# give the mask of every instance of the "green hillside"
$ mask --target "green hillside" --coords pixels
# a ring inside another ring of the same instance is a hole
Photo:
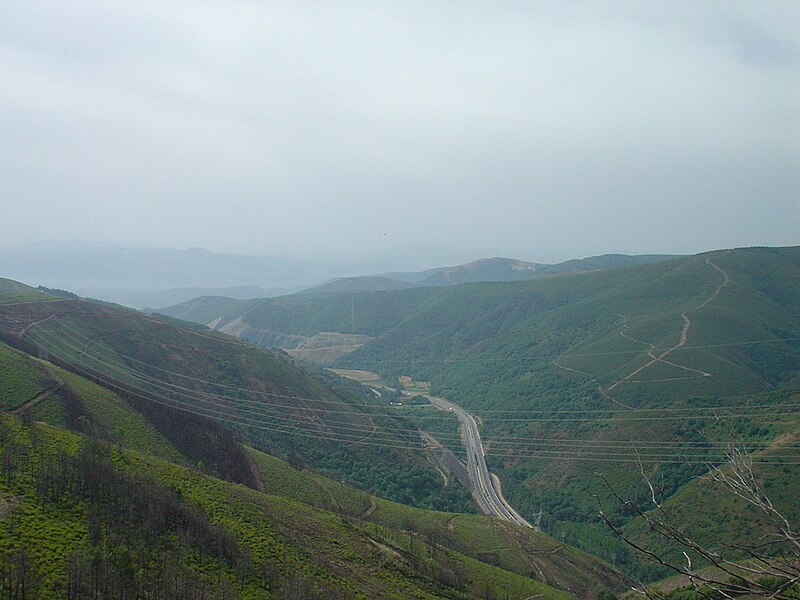
[[[549,266],[506,258],[495,257],[482,259],[462,265],[444,268],[420,281],[419,286],[449,286],[472,282],[515,281],[529,278],[536,275],[538,271]]]
[[[641,504],[650,516],[667,520],[693,541],[722,555],[732,553],[731,540],[742,546],[760,547],[764,541],[772,538],[778,530],[768,511],[762,511],[714,480],[709,473],[693,480],[657,508],[650,502]],[[754,454],[752,467],[754,480],[787,521],[795,524],[800,522],[800,505],[796,502],[800,495],[800,480],[797,476],[796,459],[787,458],[787,450],[797,448],[800,441],[800,419],[796,419],[794,429],[779,437],[765,450]],[[671,562],[680,563],[686,560],[682,553],[688,549],[652,531],[641,516],[625,525],[624,533],[640,544],[652,549]],[[788,552],[784,545],[776,544],[764,554],[775,555]],[[706,560],[696,552],[689,551],[694,564],[707,564]],[[770,460],[770,464],[761,464],[757,461]],[[730,472],[730,467],[725,467],[722,472]]]
[[[410,288],[415,286],[412,283],[396,280],[387,277],[373,276],[363,276],[359,277],[348,277],[338,278],[304,290],[300,294],[338,293],[345,292],[386,291]]]
[[[18,376],[0,378],[0,390],[11,394],[26,388],[20,383],[32,372],[59,386],[53,393],[20,413],[28,422],[41,421],[78,430],[129,451],[110,448],[41,424],[29,429],[11,417],[0,418],[0,452],[5,470],[0,482],[0,555],[7,565],[25,564],[25,569],[0,572],[0,589],[25,582],[38,598],[60,597],[66,592],[107,594],[109,590],[133,589],[223,597],[272,597],[317,597],[321,594],[346,597],[498,597],[535,592],[552,598],[568,597],[530,579],[586,596],[601,589],[624,589],[627,581],[615,570],[542,534],[471,515],[424,511],[370,496],[364,492],[248,448],[258,478],[254,486],[271,497],[176,467],[176,463],[196,466],[127,403],[112,392],[74,374],[1,345],[2,363]],[[18,536],[19,526],[26,527],[26,535]],[[80,566],[89,560],[91,569]]]
[[[647,495],[637,463],[642,462],[654,473],[668,498],[705,471],[705,462],[724,461],[727,445],[739,439],[757,449],[797,427],[796,385],[800,361],[800,247],[727,250],[611,270],[556,276],[522,282],[306,298],[253,301],[225,315],[245,325],[242,334],[269,344],[286,335],[311,335],[320,331],[363,334],[376,338],[338,360],[338,367],[375,371],[388,382],[403,374],[433,384],[433,393],[457,402],[480,417],[491,468],[503,479],[505,497],[529,519],[542,512],[542,526],[549,532],[599,554],[646,578],[659,576],[659,571],[643,565],[596,521],[599,500],[621,525],[634,516],[622,507],[611,506],[612,497],[595,474],[602,471],[618,492],[639,499]],[[431,431],[447,431],[423,416],[414,422]],[[460,440],[451,433],[440,438],[457,448]],[[731,519],[726,535],[737,535]]]
[[[575,598],[535,580],[484,563],[414,534],[355,521],[288,498],[270,495],[216,479],[160,459],[99,444],[88,439],[41,424],[28,429],[12,417],[0,416],[0,439],[4,468],[0,488],[0,556],[6,568],[0,570],[0,590],[25,590],[25,597],[51,598],[123,595],[134,597],[277,598],[412,598],[524,597]]]
[[[25,354],[13,350],[0,342],[0,405],[7,410],[17,410],[34,400],[39,396],[55,388],[58,384],[53,377],[49,375],[45,369]]]
[[[0,332],[8,341],[108,387],[130,404],[190,460],[202,462],[207,472],[251,485],[254,479],[245,461],[232,457],[226,449],[232,442],[231,432],[221,422],[235,429],[249,444],[283,456],[296,455],[311,464],[386,497],[424,507],[467,511],[471,510],[468,491],[455,481],[445,489],[440,475],[421,450],[420,438],[408,425],[370,405],[371,397],[357,386],[347,386],[331,375],[316,375],[296,367],[287,356],[250,347],[229,337],[142,316],[136,312],[80,301],[57,301],[4,306],[0,311]]]
[[[241,307],[253,301],[243,300],[219,296],[203,296],[176,305],[167,309],[160,309],[158,313],[168,316],[205,325],[219,319],[224,324],[237,317]]]
[[[411,532],[429,541],[444,545],[466,555],[513,572],[536,578],[561,589],[567,589],[582,597],[589,597],[599,588],[624,589],[627,582],[611,567],[540,532],[510,525],[484,516],[427,511],[369,496],[358,490],[308,471],[298,470],[275,458],[251,449],[251,454],[259,468],[265,489],[271,493],[294,498],[314,506],[391,529]]]
[[[572,273],[579,273],[607,269],[616,269],[636,265],[652,263],[679,257],[672,255],[636,255],[606,254],[579,259],[574,259],[551,265],[544,265],[542,269],[536,271],[535,276],[539,277]]]
[[[16,281],[4,278],[0,278],[0,303],[4,304],[9,303],[36,301],[48,299],[52,299],[53,297],[39,290]]]
[[[230,325],[230,332],[263,344],[292,348],[291,336],[312,336],[322,331],[371,336],[377,338],[338,362],[343,366],[366,368],[390,377],[405,373],[417,379],[435,381],[438,389],[452,391],[455,399],[471,405],[475,396],[484,409],[493,403],[492,395],[502,396],[503,407],[509,408],[507,390],[498,388],[512,381],[517,393],[528,401],[523,374],[543,369],[542,377],[562,378],[581,371],[621,402],[643,403],[667,393],[672,398],[713,394],[742,394],[762,391],[792,377],[800,364],[797,351],[800,326],[798,305],[800,248],[755,248],[719,252],[628,267],[503,284],[478,284],[442,288],[336,295],[324,297],[295,296],[232,303],[221,299],[204,299],[169,310],[174,316],[220,327]],[[648,351],[669,354],[641,372],[645,377],[628,377],[651,360]],[[680,347],[685,314],[691,321],[686,341]]]
[[[398,325],[386,328],[374,341],[340,361],[341,366],[357,365],[389,376],[392,371],[435,382],[439,390],[454,390],[454,400],[489,409],[497,397],[507,409],[517,396],[527,405],[539,390],[529,389],[544,378],[565,378],[579,371],[619,402],[641,404],[665,397],[682,398],[694,395],[751,393],[765,390],[794,376],[800,365],[797,339],[800,335],[800,311],[795,303],[800,285],[800,251],[794,248],[779,250],[744,250],[718,253],[614,271],[605,271],[511,284],[466,286],[429,293],[424,302],[404,314]],[[641,376],[627,377],[649,362],[651,346],[656,355],[672,350],[669,355],[641,372]],[[691,322],[686,341],[680,345],[685,313]],[[391,310],[398,303],[385,302]]]
[[[596,518],[599,510],[620,530],[636,532],[636,513],[614,496],[645,502],[651,493],[643,476],[657,483],[660,497],[674,512],[710,522],[708,543],[736,544],[743,539],[746,507],[726,504],[698,484],[710,464],[724,464],[731,444],[762,454],[758,467],[790,492],[774,494],[776,505],[792,514],[792,480],[797,481],[800,443],[784,444],[778,454],[766,451],[797,432],[800,414],[800,247],[734,249],[634,266],[518,282],[322,296],[296,296],[231,304],[218,298],[198,302],[214,325],[267,344],[292,345],[321,335],[364,335],[364,345],[338,359],[337,367],[375,371],[387,382],[403,375],[432,384],[432,392],[462,405],[478,417],[490,468],[502,481],[504,495],[525,518],[540,522],[545,532],[601,557],[645,582],[667,575],[663,567],[646,563]],[[454,512],[468,510],[467,493],[452,477],[442,476],[419,443],[418,428],[431,432],[458,455],[462,447],[453,416],[417,407],[394,407],[359,388],[308,367],[299,368],[280,351],[260,351],[202,328],[84,303],[46,302],[0,307],[5,336],[33,353],[42,352],[96,379],[113,378],[114,391],[143,415],[192,464],[201,462],[205,471],[257,487],[260,459],[250,451],[250,462],[213,460],[229,441],[224,430],[203,425],[210,438],[184,440],[144,407],[161,404],[226,422],[250,445],[343,478],[362,489],[402,503]],[[381,516],[381,502],[363,509],[365,496],[340,499],[324,485],[328,500],[303,498],[323,509]],[[458,518],[435,534],[468,555],[475,551],[456,533],[471,520]],[[490,552],[491,562],[519,572],[515,557]]]

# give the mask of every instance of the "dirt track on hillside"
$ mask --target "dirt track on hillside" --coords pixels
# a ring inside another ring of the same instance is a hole
[[[719,272],[723,277],[722,283],[699,305],[681,314],[683,324],[679,340],[675,345],[658,355],[654,354],[655,347],[651,344],[631,337],[625,334],[624,330],[627,326],[627,319],[620,334],[635,342],[644,344],[650,347],[648,354],[651,360],[633,371],[606,389],[606,393],[610,392],[622,383],[635,382],[634,377],[653,365],[659,362],[694,373],[696,377],[712,377],[713,374],[665,360],[667,356],[686,345],[692,323],[689,315],[702,309],[715,299],[722,289],[730,283],[730,277],[725,271],[709,259],[704,262]],[[668,380],[675,380],[681,378],[671,378]]]

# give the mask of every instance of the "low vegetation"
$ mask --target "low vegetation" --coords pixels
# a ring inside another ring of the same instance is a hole
[[[380,501],[341,485],[298,470],[253,450],[266,493],[231,484],[157,458],[110,446],[42,424],[27,428],[18,419],[0,417],[0,497],[5,511],[0,516],[0,553],[6,566],[0,573],[0,589],[45,598],[108,596],[112,593],[138,597],[281,598],[409,597],[488,598],[542,596],[555,599],[575,597],[520,573],[490,565],[474,546],[495,544],[484,534],[495,527],[489,519],[475,517],[479,532],[454,526],[457,536],[472,543],[462,551],[447,544],[445,523],[457,515],[439,515]],[[625,580],[608,568],[606,580],[584,574],[600,565],[564,547],[561,552],[579,561],[580,571],[551,562],[553,584],[599,589],[606,583],[618,587]],[[379,502],[381,515],[370,519],[369,508]],[[414,525],[412,529],[391,525],[394,518]],[[555,542],[538,539],[539,547]],[[322,506],[335,502],[335,512]]]
[[[647,494],[637,463],[643,462],[669,497],[706,472],[706,462],[725,461],[726,443],[740,439],[758,449],[797,427],[796,410],[768,409],[795,401],[800,360],[800,247],[786,248],[754,248],[715,252],[612,270],[603,270],[513,283],[468,285],[443,288],[252,301],[228,309],[228,318],[237,313],[252,329],[306,335],[322,330],[369,335],[375,339],[337,361],[336,368],[370,370],[389,382],[402,375],[431,383],[431,392],[457,402],[480,418],[491,469],[503,479],[505,497],[530,521],[539,518],[543,528],[560,539],[575,543],[646,580],[665,575],[662,569],[642,562],[597,521],[598,499],[621,524],[635,516],[617,505],[596,473],[601,472],[623,496],[639,500]],[[458,439],[440,419],[418,417],[414,423],[434,433],[457,451]],[[718,407],[721,412],[695,411],[695,407]],[[723,535],[736,536],[732,520]],[[790,475],[797,477],[797,466],[786,465]]]

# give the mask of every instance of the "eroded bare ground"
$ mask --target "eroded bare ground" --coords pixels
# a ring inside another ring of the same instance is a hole
[[[426,432],[420,431],[419,433],[425,445],[430,452],[430,456],[437,466],[445,481],[445,486],[449,485],[449,479],[446,474],[453,474],[467,489],[471,489],[471,482],[466,467],[451,450],[447,448],[433,436]]]
[[[321,332],[309,337],[303,338],[296,347],[286,350],[291,356],[314,362],[326,363],[334,361],[340,357],[361,347],[373,338],[369,336],[352,334],[344,334],[336,332]]]
[[[385,384],[382,379],[378,374],[369,371],[349,369],[338,369],[333,368],[328,369],[341,377],[348,378],[363,384],[381,387],[385,387]]]

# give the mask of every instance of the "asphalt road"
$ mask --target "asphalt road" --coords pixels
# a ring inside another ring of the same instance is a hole
[[[444,399],[426,396],[429,402],[441,410],[445,410],[455,413],[461,425],[467,453],[467,469],[472,485],[473,496],[484,514],[497,517],[507,521],[529,527],[533,527],[511,507],[495,484],[486,464],[484,451],[481,442],[476,421],[472,416],[457,405]]]

